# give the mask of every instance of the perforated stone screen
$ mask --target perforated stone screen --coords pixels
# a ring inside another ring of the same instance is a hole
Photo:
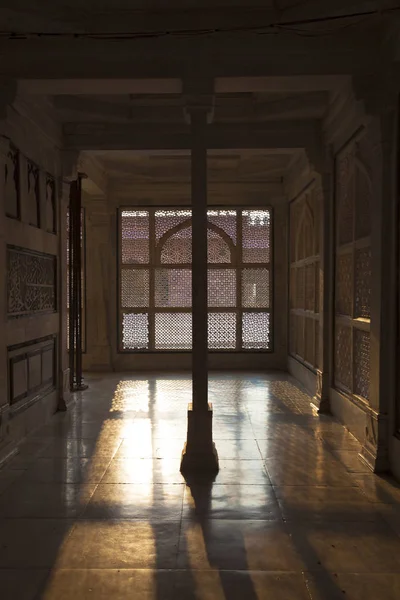
[[[125,209],[120,211],[119,228],[119,272],[120,350],[126,352],[149,351],[189,351],[192,347],[192,215],[189,209]],[[271,349],[271,294],[272,284],[270,262],[272,253],[271,212],[267,209],[226,210],[210,209],[208,213],[208,328],[209,350],[219,351],[267,351]]]
[[[302,195],[290,204],[290,315],[289,346],[291,355],[299,361],[316,369],[319,365],[319,326],[320,320],[319,309],[320,277],[319,246],[320,226],[319,219],[321,198],[318,188],[311,185]]]
[[[364,136],[349,143],[336,157],[336,195],[335,199],[336,219],[335,310],[335,325],[334,379],[335,385],[340,391],[360,397],[366,401],[369,397],[370,376],[370,302],[372,277],[371,266],[371,243],[370,239],[371,221],[372,184],[369,174],[370,170],[368,166],[373,159],[367,138]]]

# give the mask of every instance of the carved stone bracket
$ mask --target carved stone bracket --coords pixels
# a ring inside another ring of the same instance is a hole
[[[195,113],[206,113],[207,117],[207,123],[213,122],[215,101],[214,86],[214,80],[207,78],[197,78],[195,79],[185,79],[183,84],[184,118],[187,123],[191,123],[191,116]]]
[[[78,168],[80,155],[80,151],[62,149],[60,152],[61,161],[62,169],[62,176],[64,181],[69,182],[76,179],[78,175]]]

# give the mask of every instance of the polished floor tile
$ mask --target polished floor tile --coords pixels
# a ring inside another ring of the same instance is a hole
[[[183,508],[183,519],[202,519],[207,518],[211,519],[266,520],[273,520],[280,519],[281,515],[274,491],[270,485],[251,485],[251,491],[235,484],[215,485],[194,484],[185,488],[185,492]]]
[[[113,519],[137,519],[153,521],[175,521],[181,519],[184,491],[184,484],[117,484],[108,483],[98,485],[83,515],[83,519],[94,519],[98,520]]]
[[[38,458],[26,472],[26,479],[34,483],[99,483],[107,469],[110,462],[109,457],[98,457],[92,459],[84,458],[74,458]]]
[[[319,456],[297,457],[298,458],[289,457],[284,459],[274,458],[265,460],[266,469],[273,485],[313,485],[344,486],[355,486],[356,484],[351,477],[348,472],[339,461],[327,460],[324,453],[321,458]]]
[[[26,477],[22,477],[4,493],[0,497],[0,514],[7,518],[76,518],[83,512],[96,488],[96,484],[44,483],[33,486],[31,481],[27,481]]]
[[[1,541],[0,546],[0,569],[7,568],[49,568],[53,566],[61,549],[71,532],[74,521],[65,519],[21,519],[12,519],[0,518]]]
[[[177,597],[173,595],[174,573],[169,571],[146,569],[110,569],[57,569],[51,573],[41,600],[87,600],[91,598],[95,600],[126,600],[130,598],[136,598],[142,600],[172,600]]]
[[[316,414],[309,395],[290,377],[281,373],[223,373],[210,374],[209,395],[214,406],[213,429],[220,469],[213,479],[198,475],[185,480],[180,471],[180,459],[187,432],[187,405],[191,397],[190,374],[88,375],[89,390],[78,394],[67,412],[58,414],[20,445],[19,453],[0,470],[0,600],[123,600],[309,600],[366,599],[398,600],[399,595],[400,549],[400,486],[392,478],[374,476],[359,459],[360,443],[331,416]]]
[[[49,571],[46,569],[4,569],[0,568],[0,587],[2,600],[34,600],[41,597],[41,591],[46,587],[45,583],[47,579]]]
[[[107,569],[120,568],[170,569],[176,567],[176,563],[180,526],[179,522],[171,523],[167,522],[131,521],[93,521],[87,520],[77,522],[68,539],[59,554],[57,561],[57,568],[103,568]]]
[[[400,572],[400,539],[384,521],[371,521],[336,522],[326,521],[305,522],[301,523],[288,521],[287,526],[291,534],[294,546],[301,555],[305,565],[305,570],[325,570],[329,572],[348,572],[352,573],[363,572],[378,573],[391,572],[395,573]]]
[[[178,560],[178,568],[207,570],[208,569],[234,570],[275,571],[301,571],[304,565],[282,521],[252,521],[208,519],[204,521],[194,522],[183,521],[180,536]]]
[[[400,598],[400,575],[396,573],[370,574],[371,573],[327,573],[322,575],[318,573],[307,573],[305,576],[307,586],[312,600],[343,600],[344,597],[347,600],[397,600]]]
[[[305,581],[301,574],[287,573],[276,573],[249,571],[177,571],[174,591],[174,598],[181,600],[310,600]]]

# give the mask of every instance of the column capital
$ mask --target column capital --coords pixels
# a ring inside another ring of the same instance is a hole
[[[215,97],[212,95],[205,95],[195,95],[185,96],[184,101],[185,103],[183,108],[185,121],[190,124],[194,115],[204,115],[208,124],[209,124],[213,121],[214,115]]]
[[[205,115],[208,123],[212,122],[214,114],[215,99],[214,88],[214,80],[209,78],[202,78],[184,79],[183,84],[184,116],[186,122],[190,123],[194,114],[201,114]]]
[[[60,155],[62,171],[62,176],[64,181],[69,182],[76,179],[78,176],[78,168],[80,155],[80,151],[62,149],[60,151]]]
[[[312,170],[321,177],[332,172],[332,157],[331,148],[324,143],[321,131],[315,138],[309,140],[305,147],[305,152]]]

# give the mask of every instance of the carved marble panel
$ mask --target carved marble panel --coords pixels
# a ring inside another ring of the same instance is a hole
[[[352,253],[347,253],[345,254],[341,254],[337,256],[336,267],[336,313],[342,315],[347,315],[352,316],[353,308],[352,310],[353,296],[353,258]]]
[[[19,181],[20,173],[20,167],[19,154],[18,150],[14,148],[10,148],[7,155],[4,168],[4,177],[5,212],[8,217],[19,219],[20,215],[20,185]]]
[[[370,303],[372,278],[371,265],[371,251],[370,246],[366,248],[358,249],[355,252],[355,317],[370,319]]]
[[[352,383],[351,379],[352,369],[352,365],[351,328],[346,326],[337,325],[335,335],[335,382],[338,387],[344,388],[349,391],[351,391]]]
[[[304,358],[310,365],[314,365],[315,361],[314,350],[315,336],[314,319],[306,316],[305,321],[305,354]]]
[[[355,192],[356,196],[355,219],[355,239],[359,239],[370,235],[371,229],[371,214],[372,192],[372,185],[368,174],[363,165],[359,163],[356,169],[356,188]]]
[[[56,349],[56,336],[50,336],[15,346],[11,346],[7,348],[9,367],[9,402],[12,405],[24,399],[29,400],[35,398],[39,399],[51,390],[56,386],[56,371],[55,367]]]
[[[40,228],[40,200],[39,177],[39,169],[34,163],[28,160],[27,163],[27,204],[28,220],[29,224]]]
[[[45,214],[45,218],[46,230],[50,233],[56,233],[56,191],[55,180],[51,175],[47,175],[46,180],[46,197]]]
[[[354,372],[353,376],[354,380],[354,393],[366,399],[370,398],[369,397],[370,373],[370,336],[369,332],[354,329],[354,343],[353,347],[354,365]]]
[[[355,182],[354,181],[354,152],[352,147],[344,152],[337,158],[336,165],[336,199],[337,221],[337,242],[339,246],[353,241],[354,209]]]
[[[7,251],[7,299],[8,315],[11,317],[28,315],[40,312],[51,312],[56,310],[56,257],[48,254],[38,253],[29,250],[8,246]]]

